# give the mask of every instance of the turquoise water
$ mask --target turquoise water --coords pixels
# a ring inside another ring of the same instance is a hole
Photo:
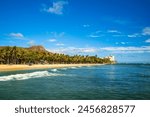
[[[15,100],[22,99],[20,100],[28,99],[32,100],[37,99],[45,100],[54,99],[61,99],[59,100],[67,99],[72,100],[76,99],[83,100],[81,99],[92,100],[113,100],[120,99],[127,100],[132,99],[136,100],[137,99],[141,100],[150,99],[150,65],[138,64],[117,64],[115,65],[105,65],[101,66],[83,67],[75,67],[55,69],[32,70],[21,71],[9,72],[0,72],[0,99],[3,100],[10,99]]]

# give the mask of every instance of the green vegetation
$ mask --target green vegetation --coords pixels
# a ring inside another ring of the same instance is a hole
[[[13,47],[7,46],[3,47],[0,47],[0,64],[68,64],[91,63],[97,64],[98,63],[113,63],[107,58],[100,58],[96,56],[85,56],[77,55],[71,56],[63,54],[53,53],[47,51],[41,46],[33,46],[29,48],[16,47],[16,46]]]

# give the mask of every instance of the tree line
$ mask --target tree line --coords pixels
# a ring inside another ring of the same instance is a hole
[[[107,58],[100,58],[96,56],[98,55],[93,56],[89,56],[77,55],[71,56],[63,54],[53,53],[49,52],[45,50],[43,51],[39,51],[34,49],[34,50],[29,48],[25,48],[13,46],[14,47],[7,46],[5,47],[0,47],[0,64],[82,64],[86,63],[93,64],[93,63],[96,64],[101,63],[99,64],[108,63],[113,63]]]

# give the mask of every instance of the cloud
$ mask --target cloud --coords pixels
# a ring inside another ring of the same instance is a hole
[[[94,32],[89,35],[89,37],[94,38],[103,37],[108,35],[108,34],[114,37],[121,37],[126,35],[122,35],[120,31],[116,30],[111,30],[103,31],[99,30],[95,32]]]
[[[58,43],[55,45],[60,46],[64,46],[64,44],[62,43]]]
[[[150,39],[148,39],[144,42],[149,43],[150,43]]]
[[[89,37],[94,38],[96,38],[104,36],[104,34],[100,34],[103,32],[99,30],[95,32],[90,34]]]
[[[63,13],[64,6],[68,4],[68,2],[66,1],[59,1],[57,2],[53,2],[53,5],[52,6],[48,8],[44,8],[43,11],[54,14],[60,15],[64,14]]]
[[[63,48],[51,50],[50,49],[48,50],[56,53],[60,53],[71,54],[82,54],[91,53],[95,53],[99,51],[97,48],[82,48],[70,47],[66,47],[68,48]]]
[[[122,33],[116,30],[109,30],[106,32],[111,33]]]
[[[117,42],[114,44],[119,45],[120,44],[124,45],[130,42]]]
[[[89,37],[94,38],[102,37],[99,35],[89,35]]]
[[[87,28],[91,26],[88,24],[83,25],[84,28]]]
[[[144,36],[150,35],[150,27],[145,27],[142,31],[141,33],[136,33],[128,35],[127,36],[127,37],[132,38],[134,38]]]
[[[56,42],[58,40],[54,39],[50,39],[47,41],[52,42]]]
[[[125,42],[121,42],[121,44],[125,45],[126,43]]]
[[[132,38],[141,37],[142,36],[146,36],[150,35],[150,27],[145,27],[142,31],[141,33],[136,33],[128,35],[127,36],[127,37]]]
[[[23,38],[25,36],[21,33],[10,33],[9,36],[13,38]]]
[[[132,47],[105,47],[100,49],[106,51],[111,51],[115,53],[122,53],[122,52],[126,53],[130,52],[131,53],[137,53],[141,52],[142,53],[146,52],[150,52],[150,46],[144,46],[138,47],[134,47],[130,46]]]
[[[80,53],[93,53],[97,52],[97,49],[95,48],[77,48],[75,49],[74,50],[74,51],[78,51]]]
[[[98,54],[100,52],[101,54],[101,52],[116,53],[122,54],[135,53],[150,53],[150,46],[145,46],[137,47],[132,46],[128,47],[110,47],[96,48],[92,47],[84,48],[68,47],[65,48],[63,47],[55,49],[47,49],[48,51],[56,53],[71,54],[75,55],[76,54],[82,54],[80,55],[85,54],[93,54],[91,53],[96,54]]]
[[[34,40],[30,40],[30,41],[26,43],[30,46],[31,46],[35,45],[35,41]]]
[[[130,35],[126,35],[130,38],[140,37],[140,34],[136,33]]]
[[[145,35],[150,35],[150,27],[145,27],[143,30],[142,34]]]

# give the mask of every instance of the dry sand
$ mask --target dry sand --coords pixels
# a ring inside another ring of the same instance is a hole
[[[104,64],[47,64],[43,65],[39,64],[40,65],[31,65],[33,66],[25,65],[0,65],[0,71],[8,71],[23,70],[38,69],[53,68],[57,68],[70,67],[74,67],[87,66],[91,66],[102,65]]]

